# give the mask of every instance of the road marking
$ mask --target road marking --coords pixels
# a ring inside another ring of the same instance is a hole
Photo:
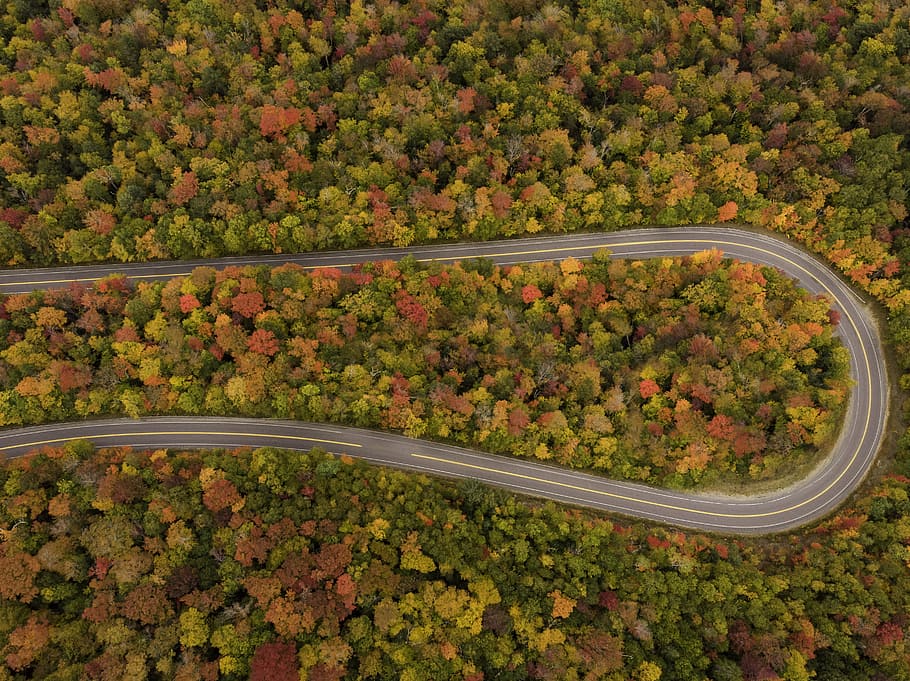
[[[412,456],[449,464],[567,488],[588,493],[601,495],[625,501],[640,503],[670,510],[686,512],[709,516],[731,518],[757,518],[783,514],[796,510],[811,503],[824,496],[838,484],[855,463],[860,451],[857,446],[849,460],[836,477],[823,489],[811,497],[789,507],[769,512],[753,514],[729,514],[684,507],[598,490],[543,479],[516,473],[419,454],[412,454]],[[703,243],[718,246],[733,246],[755,251],[787,263],[795,269],[814,280],[831,298],[833,302],[841,300],[827,284],[802,265],[785,256],[751,244],[742,244],[722,240],[678,239],[625,242],[612,245],[615,248],[644,245],[660,245],[678,243]],[[869,378],[869,392],[872,392],[870,364],[866,347],[855,321],[847,309],[841,306],[844,314],[849,321],[855,334],[860,340],[859,344],[865,364],[866,374]],[[866,440],[871,419],[871,401],[868,401],[860,443]],[[527,256],[547,252],[536,250],[507,253],[498,253],[497,257]],[[593,248],[603,248],[608,246],[593,245],[581,247],[566,247],[552,250],[549,252],[572,251]],[[453,257],[441,259],[458,259]]]
[[[613,257],[629,259],[638,258],[644,259],[654,257],[653,252],[642,251],[624,255],[616,254],[615,250],[640,246],[646,247],[663,246],[675,256],[688,255],[697,252],[696,245],[723,250],[725,246],[742,253],[727,256],[749,260],[748,252],[762,253],[771,259],[765,266],[780,267],[779,263],[786,263],[793,269],[787,273],[806,282],[813,281],[816,289],[830,296],[832,303],[839,303],[842,311],[848,320],[860,349],[851,355],[851,365],[856,371],[857,379],[862,373],[867,380],[857,385],[867,390],[862,393],[868,397],[859,445],[854,450],[845,466],[841,468],[834,479],[823,489],[811,497],[784,509],[762,513],[746,514],[729,514],[684,507],[578,486],[472,464],[462,463],[415,453],[411,456],[449,464],[552,485],[631,502],[658,507],[674,511],[733,519],[757,518],[778,515],[804,507],[825,496],[847,476],[848,471],[852,473],[851,484],[865,471],[865,467],[857,471],[853,470],[865,443],[870,442],[869,435],[872,412],[872,397],[874,393],[873,373],[866,342],[867,335],[874,343],[876,336],[860,316],[864,333],[860,332],[858,322],[843,304],[844,298],[838,297],[822,277],[830,278],[838,284],[837,289],[843,294],[861,300],[849,286],[845,285],[829,270],[823,268],[817,275],[788,256],[801,257],[821,266],[814,257],[795,250],[782,254],[757,246],[752,239],[770,244],[775,242],[771,238],[748,234],[749,239],[741,243],[729,240],[728,231],[705,231],[717,235],[715,239],[697,238],[682,238],[646,239],[609,242],[599,242],[573,246],[566,246],[498,252],[493,251],[478,255],[467,253],[418,258],[419,262],[454,261],[480,257],[499,259],[547,255],[552,259],[560,259],[560,254],[575,253],[583,251],[592,253],[602,249],[614,250]],[[345,447],[363,447],[359,444],[285,435],[272,435],[264,433],[221,433],[194,431],[175,431],[168,433],[159,431],[147,433],[127,433],[90,436],[86,439],[96,439],[133,436],[190,435],[212,435],[225,436],[236,435],[241,437],[295,440],[321,443]],[[188,263],[184,272],[136,274],[124,274],[129,279],[160,279],[170,277],[184,276],[194,267],[206,266],[219,267],[234,265],[255,264],[255,262]],[[74,279],[55,279],[7,283],[0,284],[0,288],[29,285],[33,286],[68,283],[72,281],[84,282],[95,281],[94,276]],[[4,450],[63,442],[73,438],[59,438],[52,440],[16,445],[0,446],[0,451]],[[377,260],[397,258],[407,254],[402,249],[385,257],[382,252],[363,252],[364,258]],[[350,267],[355,263],[347,262],[330,263],[324,264],[300,265],[304,270],[338,267]],[[455,244],[452,249],[463,248],[468,250],[481,249],[493,249],[504,246],[491,243],[482,244]],[[850,423],[855,430],[859,430],[859,422],[863,415],[853,412]],[[791,519],[783,524],[791,524],[812,514],[811,510],[797,518]],[[317,257],[345,257],[350,258],[350,254],[325,254]],[[545,243],[544,239],[529,239],[524,244]],[[677,243],[693,247],[683,249],[672,249]],[[771,525],[745,527],[741,529],[757,529]],[[881,377],[883,367],[876,365],[877,374]],[[876,429],[879,434],[883,425],[880,421]],[[826,502],[818,507],[817,512],[826,506]],[[842,433],[846,431],[847,421],[842,427]],[[110,276],[99,272],[98,277]],[[885,379],[880,381],[880,385],[887,384]],[[123,274],[114,269],[113,274]],[[647,233],[637,229],[643,236]],[[822,471],[821,476],[828,475]],[[686,498],[680,497],[682,503]],[[662,492],[655,488],[656,493]]]
[[[638,246],[685,244],[729,245],[753,250],[792,262],[774,252],[753,245],[714,239],[680,238],[678,239],[658,239],[596,243],[574,246],[564,246],[501,252],[494,251],[487,255],[474,256],[465,254],[445,256],[416,258],[418,262],[445,262],[487,257],[497,258],[566,253]],[[65,278],[9,282],[0,283],[0,286],[35,286],[59,283],[84,282],[96,281],[100,278],[118,274],[128,279],[149,279],[185,276],[195,267],[210,266],[218,267],[218,263],[199,263],[192,265],[187,264],[187,269],[173,273],[130,274],[113,270],[107,273],[101,273],[96,277]],[[329,268],[347,268],[361,263],[345,262],[330,262],[326,264],[301,265],[302,269],[309,270]],[[493,247],[493,243],[487,244],[464,244],[473,248]],[[383,260],[382,256],[378,254],[374,260]],[[174,267],[180,268],[180,263],[175,263]],[[290,254],[289,257],[303,254]],[[807,274],[812,274],[801,267]],[[249,261],[248,265],[256,265]]]
[[[109,433],[105,434],[89,435],[79,439],[93,440],[126,437],[171,436],[186,436],[190,435],[207,436],[217,436],[221,437],[232,436],[254,438],[264,438],[310,442],[357,448],[362,448],[361,444],[300,436],[264,433],[255,433],[207,431],[152,431],[144,432]],[[28,447],[35,447],[73,441],[73,437],[64,437],[39,441],[0,446],[0,451]]]
[[[554,486],[580,492],[613,498],[623,501],[647,505],[669,510],[696,514],[705,516],[735,519],[743,519],[769,517],[792,509],[750,514],[731,514],[686,507],[616,493],[568,483],[555,481],[520,473],[493,468],[427,455],[411,452],[412,457],[451,466],[466,468],[487,473],[515,478],[550,486]],[[627,509],[626,513],[635,513]],[[801,504],[792,508],[798,508]]]
[[[586,493],[604,496],[624,501],[654,506],[664,509],[717,517],[753,518],[773,515],[778,512],[742,515],[735,515],[678,506],[591,488],[568,483],[555,481],[524,474],[518,473],[426,455],[411,452],[412,457],[452,466],[461,467],[493,474],[505,476]]]
[[[666,240],[648,240],[611,243],[607,242],[574,246],[513,251],[509,252],[492,252],[488,255],[473,256],[469,255],[458,255],[416,258],[417,262],[445,262],[487,257],[492,258],[515,257],[534,255],[569,253],[589,250],[594,251],[605,249],[658,244],[700,243],[716,245],[717,240],[697,239],[671,239]],[[151,279],[184,276],[188,275],[191,269],[171,273],[130,274],[113,271],[93,277],[65,278],[8,282],[0,283],[0,286],[39,286],[53,284],[64,284],[76,282],[90,282],[112,275],[119,274],[128,279]],[[309,270],[333,268],[348,268],[361,263],[351,262],[330,262],[326,264],[300,265],[302,269]],[[200,264],[191,267],[214,266],[218,264]],[[470,246],[484,248],[483,243]],[[373,260],[383,260],[382,256],[378,256]],[[733,242],[727,242],[731,245],[742,246]],[[251,262],[247,264],[256,265]]]

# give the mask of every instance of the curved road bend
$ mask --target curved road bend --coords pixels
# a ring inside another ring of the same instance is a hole
[[[229,258],[201,261],[96,266],[0,272],[0,292],[9,293],[62,286],[74,281],[89,281],[118,271],[133,279],[162,279],[187,273],[195,267],[295,262],[306,268],[342,267],[377,259],[397,259],[409,254],[421,261],[450,261],[484,257],[501,264],[590,256],[599,249],[610,249],[615,257],[636,258],[678,256],[716,247],[729,257],[780,268],[813,294],[825,294],[842,316],[838,332],[851,357],[851,373],[855,384],[840,437],[829,457],[799,484],[758,497],[730,497],[679,492],[612,480],[568,470],[395,435],[338,426],[236,418],[167,417],[60,423],[0,432],[0,452],[15,457],[33,448],[85,437],[101,446],[130,445],[137,447],[200,447],[273,446],[302,450],[317,446],[377,463],[448,477],[473,479],[519,492],[581,506],[708,531],[751,534],[770,533],[792,529],[830,513],[856,488],[872,464],[884,435],[888,403],[888,387],[879,335],[857,295],[824,264],[779,237],[731,228],[699,227],[644,229],[605,234],[576,234],[505,241],[394,249],[371,249],[345,252]]]

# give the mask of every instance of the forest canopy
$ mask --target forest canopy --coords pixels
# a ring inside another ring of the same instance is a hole
[[[415,437],[452,441],[493,452],[532,457],[623,478],[676,487],[773,479],[802,470],[837,436],[849,389],[848,356],[833,334],[836,316],[825,299],[812,298],[776,269],[722,259],[717,250],[684,258],[625,261],[598,255],[594,260],[501,267],[482,261],[451,265],[383,262],[366,264],[349,273],[326,267],[309,272],[297,266],[201,268],[186,278],[136,285],[115,276],[95,286],[16,295],[0,300],[0,424],[6,426],[114,414],[194,414],[271,416],[396,430]]]
[[[818,253],[882,306],[898,367],[910,370],[910,223],[907,212],[910,57],[910,4],[896,0],[709,2],[348,0],[7,0],[0,4],[0,262],[5,266],[156,259],[505,237],[650,224],[746,223],[781,232]],[[910,436],[894,431],[894,456],[844,509],[808,531],[757,541],[724,539],[604,520],[550,505],[540,508],[487,488],[415,477],[313,452],[95,452],[81,443],[0,466],[0,679],[215,679],[555,679],[769,681],[889,681],[909,678]],[[844,395],[843,363],[820,302],[803,300],[772,272],[723,263],[683,298],[685,273],[653,263],[615,280],[628,311],[576,312],[578,280],[592,275],[545,266],[498,272],[471,264],[448,272],[457,295],[428,279],[443,272],[377,265],[358,281],[330,272],[201,271],[180,283],[132,288],[117,277],[99,285],[4,300],[1,412],[9,424],[96,414],[264,412],[371,423],[458,440],[484,413],[477,396],[504,389],[522,390],[484,446],[508,442],[512,414],[557,461],[573,437],[590,452],[585,467],[606,463],[601,440],[636,437],[650,456],[727,414],[734,430],[718,420],[715,461],[748,476],[778,464],[736,452],[739,433],[772,440],[789,409],[807,434],[823,433]],[[724,404],[719,386],[676,370],[684,361],[721,377],[743,351],[717,323],[727,313],[766,314],[753,304],[728,312],[710,301],[725,272],[790,300],[800,311],[773,346],[750,353],[776,385]],[[520,314],[499,329],[527,332],[533,370],[516,373],[489,328],[512,308]],[[711,482],[696,466],[619,461],[609,464],[670,485]],[[496,304],[441,321],[429,295],[476,296],[482,289]],[[672,292],[673,329],[648,321],[649,290],[635,290],[639,276]],[[339,390],[383,379],[383,391],[353,408],[325,393],[315,376]],[[597,351],[596,336],[611,358],[639,356],[625,368],[597,374],[571,348]],[[332,375],[351,341],[376,362]],[[461,370],[472,352],[491,361],[492,386]],[[385,317],[401,321],[402,338],[372,337]],[[321,308],[283,292],[306,280]],[[710,312],[680,338],[691,305]],[[439,395],[444,414],[421,406],[424,394]],[[739,415],[725,411],[750,398],[756,410]],[[607,410],[619,387],[627,413]],[[791,403],[778,378],[804,396]],[[265,398],[265,387],[280,386],[278,402]],[[895,427],[907,407],[894,400]],[[769,401],[773,423],[758,414]]]
[[[739,221],[784,231],[827,257],[858,283],[872,286],[880,297],[893,293],[898,264],[888,245],[905,224],[909,173],[902,132],[910,128],[907,94],[910,8],[895,2],[666,3],[589,0],[570,4],[499,0],[488,2],[349,2],[97,0],[12,0],[0,24],[0,261],[11,264],[176,258],[262,251],[284,252],[447,239],[485,239],[544,231],[613,230],[629,225]]]
[[[0,678],[10,681],[38,678],[59,681],[126,679],[317,681],[348,679],[480,680],[731,681],[822,679],[829,681],[880,681],[907,678],[906,629],[910,595],[906,479],[887,479],[855,508],[799,536],[769,541],[734,540],[612,522],[548,504],[539,508],[472,482],[452,483],[375,467],[316,451],[305,454],[268,449],[232,452],[96,451],[84,441],[0,466]]]
[[[505,237],[549,231],[610,230],[641,224],[748,223],[784,233],[825,258],[886,308],[901,369],[910,368],[910,247],[907,196],[910,168],[905,134],[910,127],[910,4],[850,1],[731,3],[614,2],[607,0],[540,3],[523,0],[379,2],[255,0],[9,0],[0,11],[0,263],[11,265],[140,260]]]

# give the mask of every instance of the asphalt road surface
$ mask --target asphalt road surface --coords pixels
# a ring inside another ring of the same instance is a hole
[[[421,261],[451,261],[482,257],[501,264],[589,257],[598,250],[609,249],[615,257],[639,259],[683,255],[715,247],[729,257],[780,268],[812,293],[825,295],[842,315],[838,333],[850,354],[853,389],[841,434],[830,456],[798,484],[763,496],[737,497],[679,492],[612,480],[564,469],[380,432],[336,426],[261,419],[168,417],[60,423],[0,432],[0,452],[11,458],[32,449],[77,438],[92,440],[99,446],[131,445],[137,448],[271,446],[304,450],[317,446],[379,464],[448,477],[473,479],[522,493],[620,514],[692,528],[727,533],[759,534],[786,531],[827,515],[845,500],[866,475],[882,442],[887,419],[888,383],[878,330],[862,301],[829,267],[778,236],[731,228],[699,226],[680,228],[641,229],[607,234],[574,234],[516,240],[395,249],[378,249],[294,255],[256,256],[197,261],[0,271],[0,293],[10,293],[64,286],[73,281],[90,281],[115,272],[134,279],[156,280],[185,274],[195,267],[295,262],[306,268],[345,267],[371,260],[398,259],[409,254]]]

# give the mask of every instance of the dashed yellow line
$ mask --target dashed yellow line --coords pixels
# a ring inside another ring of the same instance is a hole
[[[434,456],[412,453],[412,457],[458,467],[495,474],[547,485],[559,487],[576,491],[598,495],[629,502],[646,504],[670,510],[690,512],[719,517],[732,517],[725,514],[700,510],[652,501],[577,485],[555,481],[524,474],[462,462]],[[756,514],[748,516],[731,516],[734,517],[758,517],[772,514]]]
[[[859,454],[858,448],[853,453],[848,463],[831,483],[812,497],[790,507],[769,512],[749,514],[730,514],[690,508],[618,494],[477,465],[459,462],[432,456],[413,453],[413,457],[466,468],[555,486],[626,501],[644,504],[668,510],[725,518],[761,518],[790,512],[807,505],[828,493],[839,482],[855,462]],[[812,277],[836,301],[838,296],[803,266],[776,252],[753,245],[715,239],[658,239],[582,245],[491,253],[490,257],[516,257],[574,252],[626,247],[683,244],[705,244],[714,247],[733,246],[755,251],[787,263],[795,270]],[[223,433],[188,431],[173,431],[166,433],[157,432],[109,434],[90,436],[90,440],[128,436],[193,435],[233,435],[252,438],[275,438],[359,448],[360,444],[287,435],[273,435],[262,433]],[[23,281],[5,285],[41,285],[79,281],[93,281],[94,278]],[[33,447],[64,442],[74,438],[69,437],[1,447],[0,451],[23,446]],[[423,261],[454,261],[474,257],[468,254],[454,255],[419,259]],[[861,440],[866,440],[871,419],[871,402],[867,407]],[[303,266],[309,270],[329,267],[350,267],[352,262]],[[125,275],[129,279],[146,279],[181,275],[155,274]],[[860,346],[867,373],[871,376],[869,357],[865,346],[861,342]],[[857,336],[860,336],[856,322],[845,308],[845,314]]]
[[[263,438],[310,442],[322,444],[356,448],[362,448],[361,444],[291,435],[280,435],[265,433],[255,433],[204,431],[151,431],[145,432],[111,433],[92,435],[87,435],[83,438],[72,436],[18,444],[4,446],[0,447],[0,451],[4,450],[57,444],[79,439],[93,440],[126,437],[169,436],[217,436],[222,437],[233,436],[247,438]]]
[[[797,508],[804,504],[799,504],[789,509],[782,509],[778,511],[750,514],[732,514],[710,511],[664,503],[578,485],[556,481],[529,475],[433,456],[415,453],[411,453],[412,457],[452,466],[519,479],[531,482],[568,489],[579,492],[602,496],[623,501],[648,505],[666,510],[677,511],[715,517],[730,518],[756,518],[772,516]]]
[[[518,478],[626,501],[644,504],[668,510],[685,512],[708,516],[741,519],[766,517],[788,513],[805,506],[824,496],[836,486],[855,462],[859,452],[858,448],[853,453],[847,465],[842,468],[838,476],[823,489],[811,497],[789,507],[768,512],[749,514],[735,514],[715,512],[663,503],[575,485],[547,480],[526,475],[415,453],[414,457],[466,468]],[[812,277],[834,300],[838,300],[837,296],[821,281],[801,265],[778,253],[753,245],[719,240],[695,239],[661,240],[615,243],[612,247],[624,247],[642,245],[656,245],[678,243],[703,243],[718,246],[731,245],[756,251],[788,263],[794,269]],[[558,249],[495,254],[499,257],[506,257],[537,254],[561,251],[608,247],[596,246],[570,247]],[[866,439],[871,418],[871,402],[867,406],[861,441]],[[865,344],[860,345],[867,372],[871,376],[868,355]],[[860,336],[856,323],[845,309],[845,314],[857,336]]]
[[[492,252],[488,255],[478,255],[462,254],[446,256],[418,258],[419,263],[436,261],[443,262],[463,260],[475,257],[514,257],[574,252],[635,246],[645,246],[665,244],[669,245],[687,243],[718,245],[733,245],[750,248],[780,257],[776,254],[754,246],[706,239],[667,239],[663,240],[648,240],[593,244],[513,251],[509,252]],[[103,274],[98,277],[64,278],[3,283],[0,286],[37,286],[41,285],[96,281],[110,274]],[[128,279],[149,279],[184,276],[189,272],[179,273],[162,273],[134,274],[111,272],[111,274],[121,274]],[[328,268],[339,268],[352,267],[359,263],[341,262],[323,264],[303,265],[302,268],[308,270]],[[377,259],[382,259],[383,255],[377,254]]]

